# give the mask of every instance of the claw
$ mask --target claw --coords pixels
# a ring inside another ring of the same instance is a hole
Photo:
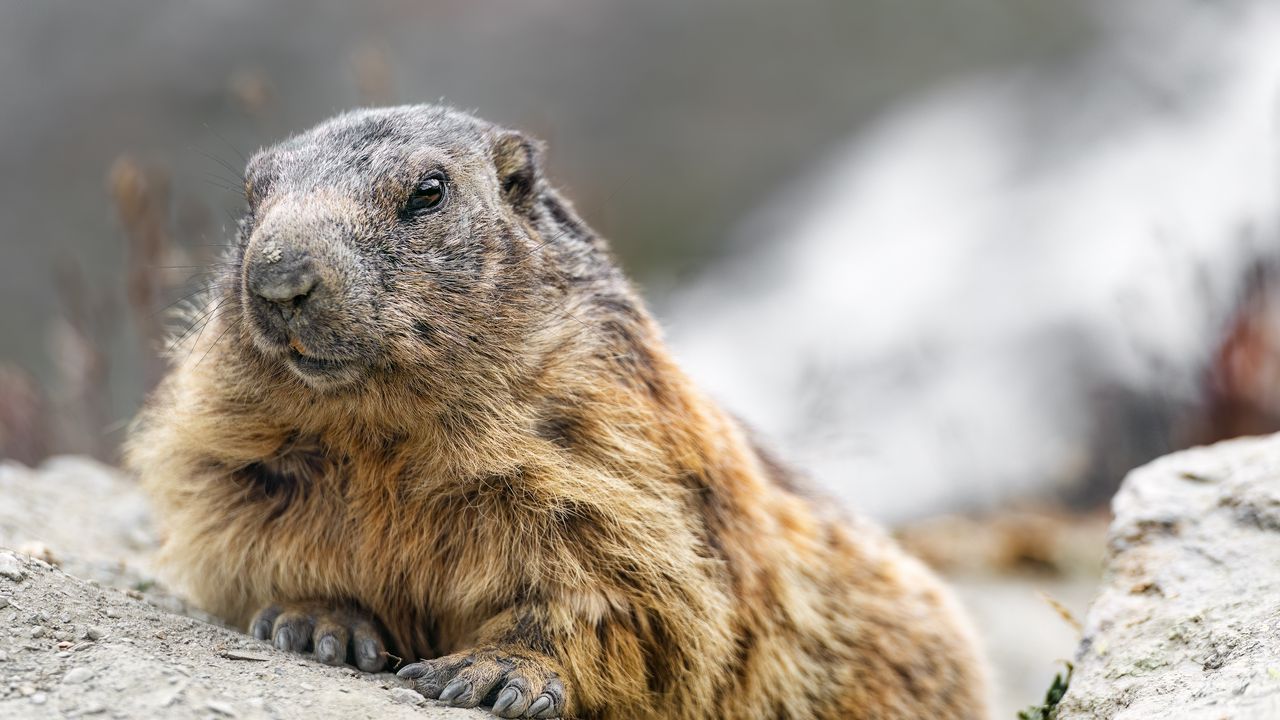
[[[381,653],[378,647],[378,643],[372,638],[366,638],[358,642],[356,656],[357,666],[366,671],[375,671],[381,669],[382,665]]]
[[[262,641],[266,641],[270,639],[272,627],[272,623],[264,619],[260,619],[255,623],[251,633],[255,639]]]
[[[498,696],[495,701],[492,708],[493,713],[501,716],[506,710],[514,704],[519,701],[521,695],[519,689],[509,686],[502,691]]]
[[[422,677],[427,674],[427,666],[423,663],[412,663],[401,668],[397,673],[398,677],[406,679],[416,679]]]
[[[276,633],[274,641],[274,645],[278,650],[289,651],[294,647],[294,643],[293,634],[290,628],[286,627],[282,627]]]
[[[539,696],[527,710],[526,715],[530,717],[538,717],[543,713],[552,707],[553,703],[550,697],[544,694]]]
[[[324,636],[319,642],[316,648],[315,653],[316,658],[321,662],[332,665],[341,663],[344,658],[340,656],[340,652],[336,638],[332,636]]]
[[[441,692],[438,699],[442,702],[451,702],[464,694],[469,687],[470,683],[461,679],[455,679],[448,684]]]

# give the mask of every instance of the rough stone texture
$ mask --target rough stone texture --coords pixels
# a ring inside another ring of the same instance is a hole
[[[1130,473],[1113,503],[1115,518],[1109,537],[1107,576],[1102,591],[1089,610],[1070,688],[1058,709],[1058,719],[1280,718],[1280,435],[1276,436],[1232,441],[1169,455]]]
[[[0,546],[18,549],[46,560],[53,560],[73,576],[121,586],[146,585],[152,582],[148,559],[156,546],[147,506],[134,481],[118,470],[88,458],[73,456],[60,456],[48,460],[38,468],[29,468],[17,462],[0,460]]]
[[[422,699],[422,708],[406,702],[400,681],[389,673],[368,675],[351,668],[330,668],[297,655],[282,653],[243,634],[158,608],[145,601],[141,595],[78,580],[39,560],[0,549],[0,566],[20,572],[0,574],[0,718],[56,718],[88,716],[110,718],[226,718],[299,720],[321,718],[401,718],[405,720],[462,720],[492,717],[486,712],[446,708]]]

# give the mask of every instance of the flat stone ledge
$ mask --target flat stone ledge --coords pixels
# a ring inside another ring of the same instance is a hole
[[[144,596],[79,580],[42,561],[0,548],[0,718],[133,718],[314,720],[321,718],[428,720],[476,720],[493,717],[487,712],[449,708],[421,698],[391,673],[369,675],[350,668],[327,667],[300,655],[280,652],[243,634],[155,607]]]

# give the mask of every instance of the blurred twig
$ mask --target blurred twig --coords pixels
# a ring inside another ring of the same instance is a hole
[[[1207,405],[1202,424],[1192,442],[1210,442],[1225,438],[1274,432],[1280,429],[1280,263],[1274,258],[1264,258],[1255,262],[1248,272],[1240,301],[1228,323],[1206,374]]]
[[[109,298],[93,297],[78,260],[70,259],[58,264],[55,269],[55,284],[63,309],[62,316],[51,327],[49,340],[58,376],[55,416],[57,426],[53,431],[59,451],[86,452],[102,459],[110,459],[109,446],[103,435],[107,415],[106,406],[107,383],[109,366],[103,340],[113,334],[113,305]]]
[[[118,216],[128,238],[128,276],[127,295],[144,362],[144,382],[148,388],[159,379],[164,369],[154,349],[163,331],[162,320],[155,312],[165,286],[161,271],[169,252],[171,242],[167,228],[170,207],[168,174],[154,169],[145,169],[135,158],[125,155],[117,159],[110,170],[108,181]]]
[[[30,374],[18,367],[0,364],[0,458],[14,459],[29,465],[35,465],[48,453],[48,431],[45,401],[37,382]]]

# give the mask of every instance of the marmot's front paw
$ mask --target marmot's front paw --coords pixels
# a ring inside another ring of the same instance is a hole
[[[258,639],[272,642],[277,649],[301,653],[312,651],[318,661],[331,665],[340,665],[349,661],[365,672],[378,672],[385,666],[387,656],[381,635],[372,617],[368,614],[350,607],[334,607],[321,603],[305,602],[273,604],[258,612],[249,625],[249,633]]]
[[[526,654],[495,648],[481,648],[406,666],[397,673],[400,677],[412,680],[414,688],[426,697],[443,701],[459,707],[474,707],[481,704],[490,705],[493,714],[505,718],[560,718],[566,706],[566,689],[549,660],[530,653]]]

